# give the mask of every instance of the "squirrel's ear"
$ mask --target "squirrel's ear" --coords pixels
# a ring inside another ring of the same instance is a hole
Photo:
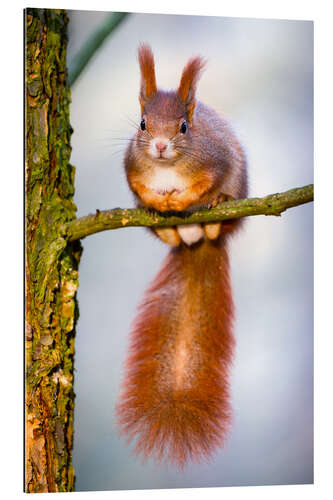
[[[151,96],[157,92],[156,80],[155,75],[154,58],[153,53],[151,49],[148,45],[143,44],[139,46],[138,53],[138,58],[140,67],[141,77],[141,83],[139,99],[142,109],[145,103]]]
[[[183,70],[179,87],[177,92],[180,97],[184,103],[187,111],[190,124],[192,120],[193,113],[195,106],[195,94],[197,83],[200,77],[202,70],[205,66],[205,62],[199,55],[197,57],[190,59]]]

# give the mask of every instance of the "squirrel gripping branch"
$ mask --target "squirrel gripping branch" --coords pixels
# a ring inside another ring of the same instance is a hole
[[[195,224],[156,228],[154,233],[172,248],[162,268],[146,293],[131,335],[130,351],[127,359],[123,387],[116,410],[120,431],[135,441],[135,451],[145,458],[152,457],[159,461],[168,461],[181,469],[190,461],[208,460],[217,449],[224,445],[231,423],[231,410],[229,398],[229,373],[234,349],[233,322],[234,309],[230,282],[227,240],[243,222],[239,219],[215,223]],[[165,92],[157,88],[153,53],[148,45],[141,45],[138,52],[141,80],[139,100],[141,108],[141,123],[126,152],[124,161],[128,183],[139,205],[163,212],[190,212],[199,208],[210,207],[223,200],[245,198],[247,194],[246,157],[227,121],[210,108],[196,99],[196,86],[205,63],[201,57],[191,58],[183,70],[178,90]]]

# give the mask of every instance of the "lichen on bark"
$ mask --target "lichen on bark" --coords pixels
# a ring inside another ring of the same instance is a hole
[[[76,207],[73,202],[75,168],[69,163],[71,148],[70,143],[71,129],[69,121],[70,90],[68,86],[66,64],[67,32],[68,19],[65,11],[53,9],[25,9],[25,66],[26,80],[25,113],[26,134],[25,205],[26,216],[25,235],[26,292],[25,309],[26,327],[25,436],[25,491],[30,492],[45,492],[72,491],[74,487],[74,473],[71,460],[73,440],[73,412],[74,408],[73,369],[75,322],[78,316],[76,293],[78,285],[78,266],[81,253],[80,243],[68,244],[62,227],[75,218]]]

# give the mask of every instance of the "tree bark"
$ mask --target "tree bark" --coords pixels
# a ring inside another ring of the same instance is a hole
[[[62,228],[75,218],[74,191],[74,167],[69,164],[71,127],[69,121],[70,92],[67,80],[66,62],[67,30],[68,19],[65,11],[52,9],[26,9],[25,14],[25,59],[26,81],[25,114],[26,132],[25,209],[26,213],[25,232],[25,281],[26,289],[25,312],[26,325],[25,432],[25,492],[56,492],[72,491],[74,487],[74,474],[72,462],[74,393],[73,388],[73,367],[75,324],[78,314],[76,295],[78,284],[78,265],[82,249],[78,242],[68,244]]]

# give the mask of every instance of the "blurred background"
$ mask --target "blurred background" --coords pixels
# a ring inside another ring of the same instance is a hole
[[[210,464],[192,465],[182,472],[149,462],[142,464],[115,428],[114,409],[122,378],[131,325],[144,290],[157,272],[168,249],[143,228],[130,228],[100,233],[83,240],[84,251],[80,267],[80,285],[78,295],[80,314],[77,328],[75,370],[75,389],[76,393],[74,459],[77,491],[96,490],[254,485],[299,484],[313,482],[313,203],[287,210],[280,218],[260,216],[248,218],[242,233],[235,237],[230,246],[232,278],[237,316],[235,332],[237,345],[231,384],[234,423],[226,448],[216,455]],[[76,201],[79,216],[114,207],[130,207],[134,205],[123,171],[122,160],[126,142],[134,133],[133,123],[138,124],[140,119],[138,102],[139,74],[136,53],[139,42],[148,42],[154,50],[158,85],[165,89],[177,87],[183,66],[191,55],[202,54],[209,62],[199,84],[197,97],[228,117],[247,152],[249,168],[250,196],[262,196],[313,182],[313,26],[312,22],[142,14],[129,15],[95,55],[72,88],[71,122],[74,129],[71,161],[76,167]],[[69,64],[80,47],[110,13],[70,10],[68,59]]]

